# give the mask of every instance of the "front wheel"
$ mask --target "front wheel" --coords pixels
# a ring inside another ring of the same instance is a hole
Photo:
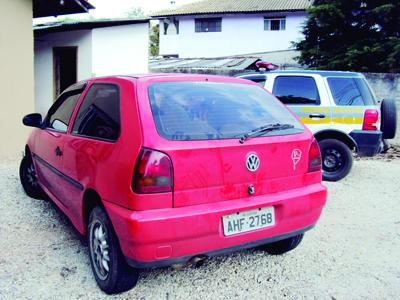
[[[36,170],[30,155],[25,155],[21,161],[19,170],[20,180],[22,186],[26,194],[30,197],[36,199],[45,199],[46,195],[42,188],[39,186],[37,178]]]
[[[139,276],[138,271],[128,266],[120,248],[118,240],[111,223],[104,209],[97,205],[90,213],[87,235],[89,248],[89,253],[92,270],[98,285],[105,293],[110,294],[120,293],[128,290],[135,286]]]
[[[290,251],[294,249],[299,245],[303,238],[304,234],[301,234],[285,239],[272,243],[261,246],[259,248],[267,252],[272,255],[280,255]]]
[[[321,151],[322,161],[322,174],[323,180],[330,181],[336,181],[340,180],[346,176],[350,172],[353,162],[353,158],[352,153],[349,147],[344,143],[338,140],[334,139],[325,139],[318,142]]]

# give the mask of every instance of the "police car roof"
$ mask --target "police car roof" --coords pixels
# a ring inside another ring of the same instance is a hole
[[[250,75],[271,74],[306,74],[311,75],[316,74],[325,77],[357,77],[359,78],[364,76],[361,73],[345,71],[332,71],[312,70],[279,70],[275,71],[257,72],[257,71],[238,74],[236,76]]]

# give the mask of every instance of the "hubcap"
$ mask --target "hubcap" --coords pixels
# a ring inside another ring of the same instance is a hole
[[[27,166],[26,173],[26,178],[28,182],[32,187],[36,187],[37,185],[37,181],[36,172],[33,164],[32,161],[28,167]]]
[[[323,160],[324,171],[330,172],[334,172],[339,170],[342,167],[343,163],[343,157],[341,153],[335,149],[328,149],[324,151]]]
[[[94,266],[96,273],[100,279],[104,280],[108,276],[110,269],[109,247],[107,239],[107,233],[104,226],[97,220],[92,223],[91,228],[90,235],[91,249],[91,256]]]

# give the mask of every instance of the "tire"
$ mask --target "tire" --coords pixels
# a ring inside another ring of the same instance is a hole
[[[381,153],[387,153],[387,152],[390,148],[391,146],[388,140],[384,139],[382,142],[383,144]]]
[[[322,159],[322,174],[323,180],[328,181],[338,181],[347,176],[350,171],[353,164],[353,159],[352,152],[348,146],[344,143],[336,139],[325,139],[318,142],[319,143]]]
[[[20,165],[19,171],[20,181],[23,188],[26,194],[30,197],[36,199],[44,199],[47,197],[45,193],[38,183],[36,172],[31,156],[25,155],[22,159]]]
[[[383,139],[392,139],[394,138],[396,134],[397,124],[397,110],[395,101],[392,99],[384,99],[381,104],[381,128]]]
[[[139,275],[138,271],[128,266],[120,248],[118,240],[110,220],[102,207],[97,206],[92,209],[90,215],[87,230],[87,240],[89,248],[89,256],[93,273],[96,281],[101,290],[108,294],[114,294],[123,292],[128,290],[135,286],[138,280]]]
[[[294,249],[299,245],[303,238],[304,234],[300,234],[293,237],[282,240],[272,243],[261,246],[260,249],[261,249],[267,252],[272,255],[280,255],[290,251]]]

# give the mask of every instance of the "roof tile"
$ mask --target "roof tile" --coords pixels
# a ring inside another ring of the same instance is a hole
[[[185,15],[209,14],[228,13],[247,13],[268,12],[291,11],[303,11],[310,7],[313,3],[313,0],[217,0],[219,1],[211,0],[205,0],[180,6],[173,9],[164,10],[155,12],[152,16],[155,17],[174,16]]]

